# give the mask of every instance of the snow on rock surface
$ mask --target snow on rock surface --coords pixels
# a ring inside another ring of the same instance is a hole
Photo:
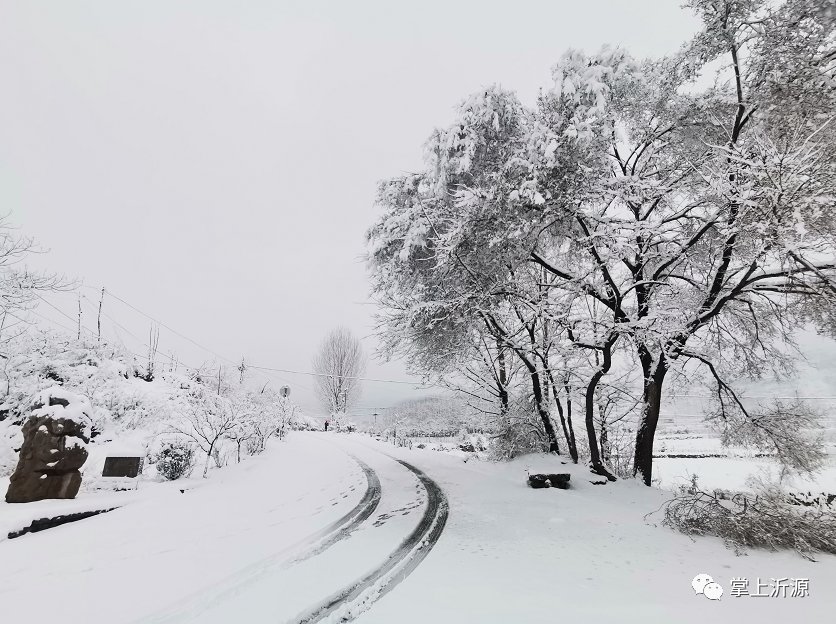
[[[82,479],[79,470],[87,460],[86,444],[89,440],[92,422],[90,416],[92,409],[87,399],[54,385],[36,395],[33,407],[22,428],[24,441],[19,453],[19,459],[5,496],[7,502],[25,503],[46,499],[73,499],[78,492]]]

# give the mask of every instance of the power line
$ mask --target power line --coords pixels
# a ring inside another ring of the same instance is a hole
[[[43,315],[34,310],[30,310],[29,312],[40,318],[49,322],[72,334],[77,331],[77,328],[71,328],[49,317]],[[163,352],[159,352],[156,354],[166,359],[172,363],[176,363],[187,369],[195,370],[199,370],[198,368],[189,366],[182,362],[171,357]],[[78,322],[77,321],[50,302],[39,295],[36,295],[46,304],[74,323]],[[101,313],[141,343],[142,341],[107,314]],[[122,346],[128,354],[140,359],[145,359],[147,355],[141,355],[132,351],[122,344]],[[97,336],[96,332],[82,325],[81,329],[93,336]],[[94,308],[95,312],[95,306],[86,296],[82,295]],[[16,315],[9,313],[17,319],[22,320]]]
[[[76,323],[78,319],[74,318],[70,316],[59,308],[37,293],[34,293],[36,297],[37,297],[42,301],[55,310],[60,314],[71,321],[72,323]],[[92,330],[86,330],[92,332]],[[86,327],[82,329],[87,329]]]
[[[106,288],[100,289],[107,295],[119,301],[131,309],[168,330],[172,333],[196,346],[204,351],[225,362],[237,367],[239,363],[223,356],[174,329],[170,326],[138,308],[112,292]],[[272,370],[247,364],[245,368],[250,368],[262,370]],[[285,383],[291,383],[287,380],[279,377],[278,379]],[[268,382],[273,381],[262,374],[262,377],[267,379]],[[275,372],[284,372],[280,370]],[[312,390],[310,388],[305,389]]]
[[[767,399],[790,400],[796,399],[805,400],[836,400],[836,396],[822,396],[816,397],[794,396],[758,395],[741,395],[740,400],[753,399]],[[709,399],[716,399],[717,395],[666,395],[666,398],[686,398]]]
[[[144,345],[145,344],[143,340],[139,338],[129,330],[104,311],[101,311],[101,315],[110,320],[113,324],[121,329],[136,340]],[[88,302],[95,313],[99,313],[95,303],[91,300],[85,295],[82,295],[82,298]]]
[[[67,326],[53,319],[43,315],[34,310],[30,310],[29,312],[34,315],[40,317],[40,318],[49,322],[71,333],[75,333],[76,329],[67,327]]]
[[[29,311],[38,317],[51,323],[71,333],[75,332],[77,330],[69,327],[55,320],[41,314],[34,310]],[[128,349],[122,345],[127,353],[141,359],[145,357],[134,352]],[[97,335],[93,331],[86,327],[82,326],[82,330],[86,331],[92,335]],[[44,301],[60,312],[60,311],[45,300]],[[190,367],[184,365],[185,369]],[[162,355],[165,357],[165,354],[159,354]],[[64,316],[68,316],[65,313]]]
[[[148,346],[144,340],[140,338],[133,333],[107,313],[101,310],[101,315],[108,319],[117,327],[122,330],[144,347]],[[200,370],[196,367],[193,367],[186,364],[161,351],[157,351],[156,354],[166,359],[171,363],[180,365],[189,370]],[[85,294],[81,297],[88,302],[94,313],[99,313],[96,303],[89,299]],[[123,346],[130,353],[136,357],[142,359],[146,359],[148,355],[141,355],[132,351],[125,346],[123,341]]]
[[[355,376],[348,376],[302,371],[297,371],[293,370],[250,365],[250,367],[262,370],[281,372],[291,374],[305,375],[315,377],[329,377],[327,378],[339,377],[343,379],[349,379],[372,382],[402,384],[415,386],[419,385],[423,388],[430,388],[436,386],[425,386],[421,385],[417,382],[406,381],[402,380],[390,380],[370,378]]]
[[[14,318],[18,319],[17,322],[6,325],[0,327],[0,331],[4,331],[12,328],[18,325],[23,324],[29,324],[29,322],[16,316],[5,309],[4,314],[8,314]]]
[[[125,305],[171,332],[221,360],[233,365],[237,363],[217,353],[175,330],[166,324],[146,313],[104,288],[104,292]],[[335,377],[336,375],[254,365],[249,364],[245,367],[267,372],[303,375],[314,377]],[[793,396],[754,395],[740,397],[744,399],[803,400],[836,400],[836,396]],[[439,387],[434,385],[420,385],[416,382],[369,378],[357,376],[347,376],[344,378],[379,383],[390,383],[417,386],[421,389]],[[37,293],[34,293],[38,298],[74,324],[78,321]],[[31,309],[31,313],[71,333],[78,330],[66,326]],[[715,399],[715,395],[669,394],[666,398]],[[102,315],[139,342],[144,342],[136,336],[107,313],[102,311]],[[160,356],[187,369],[199,370],[160,352]],[[387,410],[393,407],[358,407],[351,409],[360,410]],[[95,304],[85,295],[81,295],[95,311]],[[21,322],[29,322],[14,314],[7,311],[9,315]],[[95,336],[95,332],[82,325],[81,329]],[[146,357],[135,353],[126,348],[127,352],[138,358]],[[281,382],[290,383],[288,380],[278,377]],[[98,291],[103,289],[82,285]],[[313,389],[303,385],[302,387],[312,391]],[[695,416],[699,415],[678,415],[680,416]]]
[[[32,321],[30,320],[24,319],[8,310],[4,310],[3,313],[9,315],[18,320],[18,324],[22,323],[26,323],[31,325]],[[29,312],[32,313],[31,309]]]
[[[220,359],[225,361],[230,364],[237,365],[238,363],[222,356],[192,339],[179,332],[116,295],[111,291],[105,288],[104,290],[105,294],[110,296],[127,306],[136,312],[146,317],[180,337]],[[299,371],[281,368],[247,364],[247,368],[278,373],[295,374],[317,377],[334,377],[337,375],[333,375],[303,371]],[[381,383],[391,383],[416,386],[421,384],[414,382],[398,380],[389,380],[369,378],[357,376],[344,376],[345,379],[354,379],[362,381]],[[421,386],[424,387],[435,387],[433,386]],[[93,288],[89,286],[84,287]]]
[[[104,288],[104,292],[135,311],[164,327],[173,333],[197,346],[205,351],[226,362],[233,365],[237,363],[220,355],[151,316]],[[263,371],[302,375],[314,377],[338,377],[336,375],[262,366],[247,363],[247,368]],[[740,399],[811,400],[836,400],[836,396],[802,396],[744,395]],[[428,389],[438,386],[432,385],[425,385],[410,381],[378,379],[355,376],[344,376],[342,378],[379,383],[388,383],[417,386],[421,389]],[[680,398],[713,399],[717,397],[709,395],[669,394],[666,398]],[[36,293],[39,298],[72,322],[76,322],[76,320]],[[134,335],[111,317],[103,312],[102,314],[138,340]],[[82,327],[87,331],[93,334],[92,330]],[[85,294],[84,298],[90,301]],[[64,325],[58,325],[66,329]],[[84,285],[88,288],[92,287]]]
[[[236,362],[224,357],[175,330],[166,324],[139,309],[106,289],[93,289],[98,291],[102,291],[145,317],[176,335],[184,339],[217,358],[235,366]],[[38,298],[74,324],[79,320],[72,317],[43,297],[35,293]],[[145,344],[142,340],[108,314],[102,311],[101,314],[140,343]],[[34,311],[32,313],[72,334],[77,330]],[[186,370],[201,370],[197,367],[192,367],[162,352],[157,352],[158,355],[166,359],[171,363],[183,366]],[[143,360],[146,356],[135,353],[126,347],[123,342],[122,346],[130,355]],[[94,312],[98,313],[97,306],[86,295],[82,295]],[[274,380],[257,370],[256,372],[269,383]],[[98,336],[95,332],[82,325],[81,329],[94,336]],[[284,383],[291,383],[286,379],[276,376],[278,380]],[[16,315],[11,315],[23,322],[27,322]],[[304,388],[312,391],[312,389],[300,384]],[[93,288],[86,285],[81,285],[87,288]],[[257,368],[248,365],[247,368]]]
[[[128,307],[168,330],[183,339],[186,340],[199,348],[230,364],[237,365],[237,363],[216,353],[212,350],[198,343],[194,340],[180,333],[161,321],[142,311],[105,288],[103,290],[105,294],[119,301]]]
[[[389,406],[385,407],[381,406],[377,407],[359,406],[355,406],[350,409],[357,410],[383,410],[392,409],[395,407],[393,406]]]
[[[108,314],[101,310],[101,315],[110,320],[114,325],[122,330],[144,347],[147,346],[144,340],[142,340]],[[156,355],[166,359],[169,363],[178,365],[188,370],[199,370],[198,368],[190,366],[185,363],[174,358],[161,351],[157,351]],[[122,344],[122,347],[130,354],[141,360],[147,359],[147,354],[141,355],[128,349],[117,332],[117,337]],[[88,302],[94,313],[98,314],[99,312],[96,304],[85,295],[81,297]]]

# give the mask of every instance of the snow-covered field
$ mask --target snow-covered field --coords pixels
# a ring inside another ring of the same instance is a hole
[[[754,477],[768,476],[774,479],[779,475],[780,469],[777,463],[767,458],[713,457],[703,458],[657,458],[654,462],[654,476],[666,489],[689,483],[692,475],[697,475],[700,485],[708,489],[748,490],[747,478]],[[827,466],[812,478],[803,478],[796,476],[787,477],[784,482],[788,490],[793,492],[836,493],[836,457],[830,456]]]
[[[121,499],[129,503],[110,513],[0,543],[0,594],[4,621],[123,622],[264,622],[339,621],[347,602],[364,623],[480,622],[493,623],[612,619],[625,622],[825,621],[836,606],[836,557],[822,555],[814,564],[792,553],[751,552],[739,557],[716,539],[693,540],[654,524],[660,518],[645,515],[659,508],[668,493],[629,482],[595,486],[585,470],[548,457],[525,457],[506,463],[479,461],[430,450],[399,449],[362,435],[293,432],[283,443],[275,440],[265,454],[212,473],[210,480],[191,479],[184,494],[176,483],[144,484],[137,492],[109,493],[82,492],[73,506]],[[810,579],[808,598],[731,597],[728,590],[733,576],[763,581],[780,577]],[[438,508],[417,548],[400,548],[407,537],[421,531],[427,516],[429,486],[409,466],[419,469],[441,488],[450,508],[443,526]],[[525,485],[526,470],[572,473],[572,490],[533,490]],[[690,580],[699,573],[711,574],[727,593],[718,602],[694,595]],[[6,528],[16,506],[3,504],[0,510]],[[341,604],[328,612],[329,596]]]
[[[759,456],[754,450],[737,447],[724,447],[716,433],[706,426],[701,415],[696,414],[660,422],[660,429],[655,445],[654,476],[663,488],[671,488],[689,482],[691,475],[697,475],[701,484],[709,489],[717,488],[733,490],[749,489],[746,482],[749,477],[778,476],[780,472],[780,465],[770,457]],[[836,413],[829,409],[821,417],[822,431],[829,456],[823,469],[811,478],[786,477],[784,482],[788,490],[796,492],[821,492],[836,493]]]

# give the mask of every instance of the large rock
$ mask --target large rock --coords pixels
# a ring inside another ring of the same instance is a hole
[[[86,461],[88,455],[85,445],[89,441],[88,434],[90,427],[90,408],[86,398],[73,395],[58,387],[42,392],[33,407],[31,415],[22,428],[24,439],[20,452],[17,466],[11,477],[5,500],[10,503],[29,502],[46,499],[63,499],[75,497],[81,484],[80,469]]]
[[[567,473],[560,473],[556,474],[529,474],[528,481],[529,486],[536,489],[543,488],[548,488],[569,489],[569,483],[571,475]]]

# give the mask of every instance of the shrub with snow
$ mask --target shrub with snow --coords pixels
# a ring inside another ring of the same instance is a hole
[[[183,441],[171,441],[163,443],[159,452],[152,456],[151,460],[154,464],[158,474],[168,480],[175,480],[190,474],[194,466],[194,449],[192,445]]]
[[[489,440],[484,434],[478,433],[469,433],[466,429],[462,429],[457,436],[456,441],[460,450],[467,452],[483,452],[487,450],[489,446]]]
[[[492,453],[497,459],[506,460],[522,455],[534,452],[547,452],[549,446],[538,417],[531,405],[523,396],[512,401],[508,411],[504,414],[497,416],[495,422],[496,432],[491,447]]]
[[[785,492],[775,485],[757,483],[755,493],[739,493],[729,497],[718,491],[710,493],[701,490],[697,483],[696,477],[692,477],[691,484],[680,488],[676,496],[664,505],[662,524],[688,535],[712,535],[722,538],[726,544],[739,552],[745,547],[767,548],[771,550],[792,549],[811,561],[816,552],[836,554],[836,510],[825,506],[804,507],[792,504]]]
[[[224,447],[231,441],[236,444],[239,458],[241,448],[252,453],[263,451],[268,438],[291,429],[307,427],[309,421],[291,401],[269,390],[256,393],[249,391],[245,384],[219,383],[216,375],[192,369],[185,373],[157,368],[152,379],[137,374],[145,364],[123,347],[87,337],[78,338],[33,327],[4,343],[6,359],[0,359],[0,456],[0,477],[10,474],[17,463],[18,450],[22,442],[21,427],[42,392],[66,392],[83,400],[94,444],[103,444],[126,439],[143,446],[154,446],[169,439],[164,434],[177,430],[193,442],[192,456],[200,447],[207,456],[207,465],[217,447],[216,465],[224,465],[233,451]],[[159,455],[160,448],[154,448],[148,459]]]

